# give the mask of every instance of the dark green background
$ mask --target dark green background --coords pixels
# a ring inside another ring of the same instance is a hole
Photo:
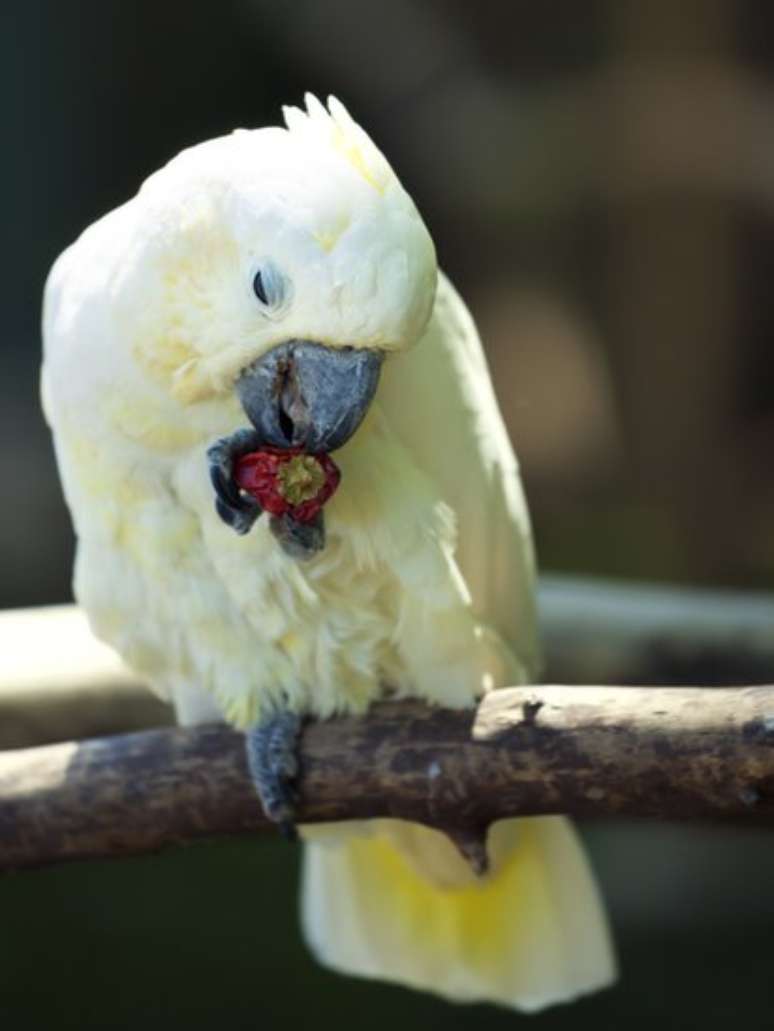
[[[609,901],[620,948],[622,980],[613,990],[529,1018],[487,1006],[454,1006],[411,991],[333,975],[315,965],[302,946],[295,917],[296,852],[284,843],[198,845],[175,854],[69,867],[6,877],[0,892],[4,952],[0,977],[2,1014],[13,1028],[210,1028],[222,1025],[235,1029],[327,1026],[418,1029],[427,1027],[493,1029],[532,1024],[541,1029],[714,1029],[771,1027],[772,845],[765,834],[666,829],[645,824],[588,831],[587,840]]]

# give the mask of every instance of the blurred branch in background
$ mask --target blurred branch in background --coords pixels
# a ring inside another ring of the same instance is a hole
[[[91,634],[85,614],[74,605],[0,611],[0,750],[58,741],[85,738],[173,723],[172,710],[157,698],[123,664],[115,653]]]
[[[538,594],[541,628],[547,659],[545,674],[548,681],[582,684],[687,684],[726,685],[774,681],[774,595],[758,592],[713,591],[638,585],[546,575],[540,581]],[[124,667],[114,653],[92,636],[84,614],[73,605],[0,612],[0,748],[9,749],[154,727],[173,723],[173,712]]]

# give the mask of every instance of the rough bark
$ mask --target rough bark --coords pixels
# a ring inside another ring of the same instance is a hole
[[[302,738],[299,819],[310,822],[389,816],[418,820],[444,829],[474,858],[484,827],[502,817],[558,812],[581,816],[672,817],[774,822],[774,687],[722,689],[540,686],[505,690],[488,695],[476,710],[453,711],[429,708],[417,702],[382,703],[363,718],[348,718],[307,725]],[[158,730],[0,754],[0,869],[22,868],[60,861],[146,852],[204,837],[252,832],[267,827],[246,772],[241,735],[220,726]]]

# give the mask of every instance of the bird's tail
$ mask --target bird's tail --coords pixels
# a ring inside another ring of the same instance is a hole
[[[430,991],[458,1001],[488,1001],[531,1012],[609,985],[615,978],[615,961],[606,919],[592,875],[573,828],[564,817],[551,816],[502,821],[491,828],[488,844],[492,872],[477,879],[445,836],[425,827],[394,820],[376,820],[359,826],[356,835],[339,827],[307,828],[302,903],[303,924],[308,943],[321,962],[344,973],[387,980]]]

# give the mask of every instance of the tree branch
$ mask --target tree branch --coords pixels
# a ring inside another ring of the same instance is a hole
[[[684,688],[558,687],[511,688],[488,695],[476,710],[447,711],[412,701],[381,703],[364,718],[345,718],[307,725],[302,739],[299,820],[305,822],[391,816],[421,821],[448,831],[459,843],[501,817],[558,812],[581,816],[703,818],[774,822],[774,687],[720,689]],[[20,868],[67,860],[140,853],[203,837],[253,832],[266,826],[245,768],[241,735],[221,726],[165,729],[0,754],[0,868]]]

